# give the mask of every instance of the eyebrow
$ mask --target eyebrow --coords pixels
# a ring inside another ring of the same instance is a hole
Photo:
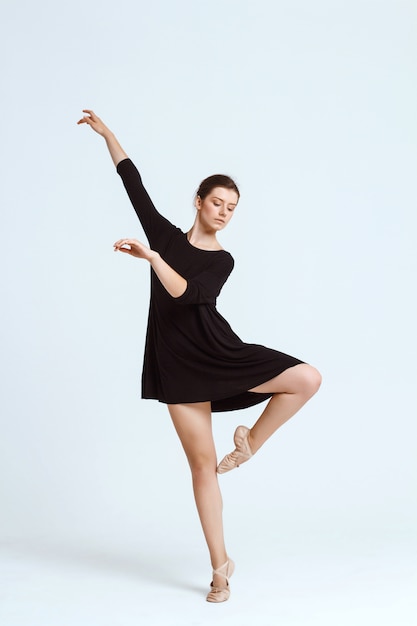
[[[220,202],[225,202],[225,200],[217,196],[213,196],[213,198],[222,201]],[[227,203],[228,205],[237,206],[237,203],[229,203],[231,202]]]

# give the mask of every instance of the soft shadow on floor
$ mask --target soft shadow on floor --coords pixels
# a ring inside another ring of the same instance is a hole
[[[126,548],[122,548],[79,545],[55,541],[42,540],[34,540],[2,542],[0,547],[3,552],[7,551],[12,558],[21,559],[31,559],[46,563],[54,563],[61,566],[79,568],[121,575],[131,579],[147,582],[166,587],[192,591],[199,594],[207,592],[209,579],[206,586],[194,584],[193,580],[185,580],[183,572],[196,572],[196,564],[191,558],[189,564],[183,554],[171,552],[167,554],[161,554],[155,549],[152,553],[132,547],[132,554],[126,554]],[[197,571],[201,572],[201,578],[203,581],[204,573],[202,565]],[[178,568],[177,563],[181,563],[181,569]]]

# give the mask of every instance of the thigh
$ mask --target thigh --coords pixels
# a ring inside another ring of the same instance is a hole
[[[267,393],[298,393],[301,391],[315,387],[320,384],[321,377],[319,373],[315,368],[308,364],[302,363],[289,368],[274,378],[264,383],[249,390],[250,392]]]
[[[169,410],[174,426],[179,437],[190,465],[200,462],[216,464],[216,454],[212,431],[211,402],[203,402],[201,403],[179,404],[168,405]]]

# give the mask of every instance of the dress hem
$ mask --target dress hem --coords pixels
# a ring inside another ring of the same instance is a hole
[[[225,412],[247,408],[254,406],[267,400],[272,397],[273,392],[254,392],[244,388],[231,395],[229,394],[216,398],[176,401],[175,402],[149,395],[142,394],[142,399],[156,400],[164,404],[194,404],[206,402],[210,402],[212,412]],[[252,388],[265,383],[291,368],[304,362],[294,358],[297,362],[273,374],[270,378],[264,379],[250,386]]]

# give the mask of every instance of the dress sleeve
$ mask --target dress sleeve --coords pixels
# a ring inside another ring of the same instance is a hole
[[[215,304],[218,296],[223,286],[234,267],[234,261],[231,255],[225,252],[224,255],[219,255],[218,259],[214,262],[206,269],[195,276],[191,278],[187,278],[187,286],[185,292],[180,296],[174,299],[177,303],[186,305],[195,304]]]
[[[121,161],[117,166],[117,172],[121,177],[125,188],[145,233],[151,247],[157,251],[159,251],[164,242],[171,236],[174,226],[158,212],[143,185],[139,172],[133,162],[128,158]]]

